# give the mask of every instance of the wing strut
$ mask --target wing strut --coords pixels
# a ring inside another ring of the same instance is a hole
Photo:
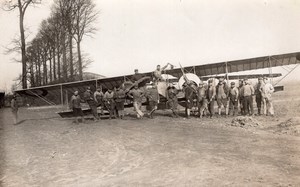
[[[297,68],[300,64],[296,64],[287,74],[274,84],[274,86],[275,86],[285,78],[293,71]]]
[[[34,95],[41,99],[50,105],[56,105],[56,104],[50,101],[49,101],[41,96],[39,96],[39,95],[35,93],[30,90],[27,90],[30,92]]]
[[[271,83],[273,86],[273,77],[272,73],[273,75],[272,70],[272,61],[270,55],[268,59],[269,59],[269,74],[271,79]]]

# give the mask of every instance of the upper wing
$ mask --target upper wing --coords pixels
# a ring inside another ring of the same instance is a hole
[[[184,70],[188,72],[196,74],[201,77],[204,76],[215,75],[227,73],[237,72],[251,70],[268,68],[272,67],[281,66],[300,63],[300,52],[295,52],[297,53],[292,53],[277,55],[246,59],[242,60],[238,60],[225,62],[209,64],[204,65],[192,66],[184,67]],[[180,67],[172,70],[167,70],[167,73],[172,75],[176,77],[180,77],[182,74]],[[227,69],[226,71],[226,67],[227,65]]]

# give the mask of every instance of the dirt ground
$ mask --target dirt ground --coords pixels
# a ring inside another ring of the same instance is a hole
[[[146,119],[138,120],[128,116],[123,120],[103,120],[95,122],[89,120],[85,123],[76,124],[72,123],[72,119],[62,119],[55,113],[60,108],[20,108],[20,122],[17,126],[12,124],[12,115],[10,109],[0,109],[0,143],[1,141],[0,185],[5,186],[300,186],[300,118],[300,96],[294,89],[299,87],[291,87],[284,92],[274,93],[276,117],[256,116],[252,118],[244,118],[238,119],[231,117],[197,119],[197,118],[186,119],[183,117],[175,119],[165,115],[168,111],[159,111],[154,119]]]

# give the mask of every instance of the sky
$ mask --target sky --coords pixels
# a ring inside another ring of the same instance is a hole
[[[164,65],[168,62],[178,67],[180,63],[184,66],[214,63],[270,55],[295,52],[300,51],[300,1],[295,0],[187,0],[95,0],[96,7],[100,12],[99,18],[96,24],[98,31],[92,38],[87,37],[83,39],[82,49],[93,61],[86,71],[100,74],[108,77],[131,74],[136,67],[141,72],[148,72],[154,70],[157,64]],[[18,11],[8,12],[0,11],[0,89],[9,90],[13,81],[21,71],[21,64],[10,62],[18,54],[10,55],[4,55],[5,48],[14,37],[18,36]],[[42,20],[48,17],[53,0],[43,0],[41,5],[28,9],[25,18],[25,24],[29,31],[28,42],[34,37]],[[300,66],[286,79],[300,81]],[[273,72],[287,73],[281,68],[274,68]],[[262,71],[254,71],[250,73],[262,73]]]

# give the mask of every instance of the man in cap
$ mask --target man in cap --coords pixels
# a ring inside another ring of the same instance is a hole
[[[18,122],[18,110],[19,106],[18,108],[17,98],[15,94],[14,94],[12,99],[11,102],[11,108],[14,119],[14,124],[15,126]]]
[[[263,88],[265,84],[263,81],[263,79],[264,78],[260,77],[258,78],[258,82],[255,87],[255,98],[258,110],[258,115],[261,115],[261,107],[263,102],[262,93]]]
[[[118,118],[119,116],[122,120],[124,116],[124,106],[126,95],[125,91],[123,90],[122,86],[121,86],[117,88],[115,94],[115,99],[116,107],[118,115]]]
[[[99,105],[101,108],[101,114],[103,115],[104,102],[103,97],[104,99],[104,93],[102,92],[102,88],[100,87],[98,87],[94,93],[94,99],[96,102],[98,107]]]
[[[146,97],[148,98],[149,104],[149,110],[150,112],[148,114],[149,118],[153,118],[153,114],[157,108],[159,101],[159,95],[156,84],[154,83],[153,83],[151,88],[148,89],[146,93]]]
[[[238,103],[239,93],[238,89],[235,85],[235,82],[231,82],[231,86],[229,92],[229,112],[230,114],[232,110],[233,115],[237,115],[238,113]]]
[[[144,95],[144,92],[140,89],[139,88],[137,84],[136,86],[135,84],[134,89],[133,89],[129,91],[128,96],[133,99],[133,104],[134,108],[137,113],[137,118],[139,119],[143,118],[144,114],[141,110],[142,103],[142,99]]]
[[[136,82],[137,81],[143,77],[139,72],[138,69],[135,69],[134,71],[134,75],[132,75],[132,79],[131,77],[132,82]]]
[[[99,118],[97,111],[97,104],[95,100],[94,101],[94,96],[90,88],[91,87],[87,87],[87,88],[83,95],[84,99],[88,104],[90,108],[92,111],[93,117],[95,121],[100,119]]]
[[[193,108],[194,104],[194,100],[197,100],[197,87],[196,87],[194,82],[189,80],[185,82],[183,86],[184,86],[183,90],[185,94],[186,105],[185,110],[187,118],[190,118],[191,109]]]
[[[116,111],[115,107],[116,109],[115,98],[115,93],[111,90],[113,89],[109,89],[105,92],[104,96],[104,100],[106,108],[109,110],[109,119],[112,119],[113,116],[115,119],[116,115]]]
[[[272,99],[272,93],[274,92],[274,88],[270,82],[268,82],[268,78],[265,77],[263,81],[265,86],[261,87],[261,91],[263,100],[264,108],[264,113],[265,115],[269,115],[274,116],[274,111]]]
[[[167,89],[167,100],[168,100],[167,102],[172,111],[172,117],[177,117],[175,118],[179,117],[177,110],[178,102],[177,93],[178,95],[178,90],[172,85],[170,85]]]
[[[243,87],[243,91],[242,89],[244,100],[244,106],[243,106],[245,111],[244,115],[252,115],[252,116],[254,115],[253,104],[253,100],[254,92],[255,94],[254,88],[251,84],[250,80],[245,80],[245,85]],[[249,110],[250,108],[250,112]]]
[[[208,82],[207,96],[206,97],[208,101],[208,109],[210,113],[210,118],[212,118],[215,112],[214,113],[214,108],[216,93],[216,89],[213,83],[214,80],[212,79],[211,78]]]
[[[244,97],[243,88],[245,84],[245,81],[242,79],[239,80],[239,85],[238,89],[239,93],[239,99],[238,97],[240,110],[241,111],[241,115],[244,115],[245,114],[244,101]]]
[[[227,100],[228,94],[229,89],[228,86],[224,80],[224,78],[219,78],[219,82],[217,86],[216,87],[216,94],[218,107],[218,111],[219,117],[221,114],[222,109],[222,105],[224,106],[225,110],[225,114],[228,115],[228,109],[227,105],[228,99]]]
[[[206,93],[207,91],[205,87],[204,88],[204,84],[203,81],[200,81],[199,84],[199,86],[197,90],[197,97],[198,107],[199,117],[202,118],[204,111],[207,109],[208,101],[206,97],[207,93]]]
[[[75,91],[71,98],[70,102],[70,106],[69,106],[73,111],[73,113],[76,118],[75,122],[78,123],[79,121],[79,117],[81,117],[83,124],[84,122],[84,116],[82,111],[81,104],[82,101],[78,93],[78,91]]]

